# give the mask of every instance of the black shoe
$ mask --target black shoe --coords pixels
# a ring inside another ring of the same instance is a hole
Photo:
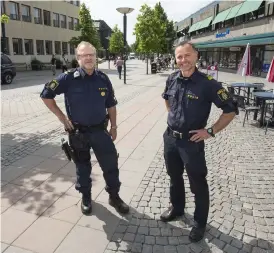
[[[192,242],[197,242],[203,239],[206,229],[206,227],[201,227],[197,225],[195,225],[192,229],[189,235],[189,240]]]
[[[90,214],[92,210],[91,198],[91,194],[83,194],[82,196],[81,209],[82,213],[88,215],[86,214]]]
[[[169,208],[169,209],[164,212],[160,217],[161,220],[165,222],[167,222],[172,221],[181,216],[184,215],[184,212],[180,211],[176,211],[172,206],[170,207]]]
[[[117,212],[124,214],[127,214],[129,211],[129,206],[125,203],[124,202],[117,193],[116,195],[110,195],[109,198],[109,204],[115,208]]]

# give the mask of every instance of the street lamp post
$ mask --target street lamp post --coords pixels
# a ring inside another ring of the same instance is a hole
[[[123,52],[124,56],[123,58],[124,62],[124,84],[126,84],[126,53],[127,49],[126,51],[127,43],[126,37],[127,27],[127,15],[125,15],[130,13],[134,10],[133,8],[125,7],[121,7],[116,9],[116,10],[122,14],[124,14],[123,19],[124,41],[124,48]]]

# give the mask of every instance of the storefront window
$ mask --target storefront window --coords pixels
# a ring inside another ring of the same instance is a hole
[[[264,54],[264,59],[262,68],[262,72],[267,73],[270,66],[272,60],[274,56],[274,45],[273,47],[273,51],[265,51]],[[266,48],[267,50],[267,45]]]

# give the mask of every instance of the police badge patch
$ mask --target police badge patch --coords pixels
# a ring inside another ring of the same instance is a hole
[[[48,87],[52,90],[54,91],[59,85],[58,81],[57,80],[53,80],[49,83]]]
[[[218,89],[217,94],[221,101],[225,101],[229,99],[229,94],[226,89],[223,88],[219,90]]]

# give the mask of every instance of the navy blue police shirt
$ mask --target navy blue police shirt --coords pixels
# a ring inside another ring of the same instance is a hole
[[[229,94],[222,86],[222,85],[211,77],[197,70],[188,78],[183,78],[180,70],[173,73],[169,76],[166,82],[166,86],[162,97],[169,102],[170,109],[168,116],[168,124],[171,129],[180,132],[186,132],[193,130],[202,129],[206,127],[212,104],[213,103],[225,113],[237,112],[237,108]]]
[[[85,126],[97,125],[103,122],[106,116],[106,108],[114,107],[117,103],[112,85],[107,75],[100,71],[95,70],[93,74],[89,76],[81,67],[61,74],[57,78],[46,84],[40,96],[46,99],[53,99],[57,95],[64,94],[66,110],[69,119],[73,122]]]

